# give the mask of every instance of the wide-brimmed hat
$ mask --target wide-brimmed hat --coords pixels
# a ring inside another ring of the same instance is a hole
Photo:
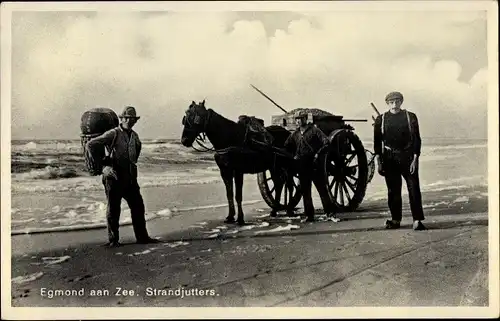
[[[129,118],[140,119],[140,116],[137,116],[135,108],[131,106],[126,106],[123,111],[119,116],[121,118]]]
[[[401,93],[397,91],[393,91],[393,92],[388,93],[385,98],[386,103],[387,102],[391,100],[398,100],[403,101],[404,99],[402,93]]]

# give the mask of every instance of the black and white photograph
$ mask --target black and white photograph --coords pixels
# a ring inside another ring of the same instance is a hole
[[[140,318],[268,318],[499,317],[499,243],[498,10],[497,1],[205,1],[162,2],[1,2],[1,141],[2,319]]]

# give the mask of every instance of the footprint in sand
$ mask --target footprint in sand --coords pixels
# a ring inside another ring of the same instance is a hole
[[[77,282],[85,279],[90,278],[93,276],[89,274],[85,274],[87,275],[80,276],[74,277],[76,278],[72,278],[65,280],[68,282]]]
[[[21,294],[16,295],[12,296],[12,299],[28,297],[31,291],[30,289],[24,289]]]
[[[445,262],[438,260],[436,261],[426,261],[424,264],[427,266],[434,267],[445,268],[449,268],[455,266],[452,264],[448,264]]]

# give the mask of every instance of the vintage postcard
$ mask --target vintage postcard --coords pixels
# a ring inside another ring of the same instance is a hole
[[[166,2],[1,2],[1,137],[2,319],[185,318],[286,318],[499,317],[498,44],[498,10],[496,1],[300,1]]]

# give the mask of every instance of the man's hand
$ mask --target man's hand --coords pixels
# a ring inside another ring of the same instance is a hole
[[[410,165],[410,174],[414,174],[417,171],[418,167],[418,156],[415,155]]]
[[[103,169],[102,174],[103,172],[103,177],[108,178],[110,177],[116,180],[118,179],[116,173],[111,166],[105,166]]]
[[[381,159],[379,155],[376,156],[377,167],[379,175],[384,176],[385,176],[385,172],[383,168],[383,165]]]

